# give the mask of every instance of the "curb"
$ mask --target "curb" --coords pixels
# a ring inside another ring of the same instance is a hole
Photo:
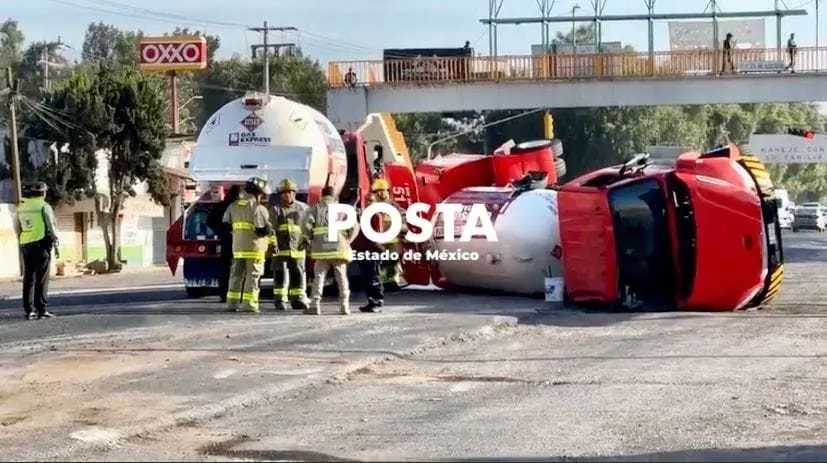
[[[240,394],[217,403],[198,407],[192,410],[161,418],[138,423],[127,428],[112,429],[114,438],[107,442],[80,442],[66,446],[41,457],[43,459],[70,459],[80,452],[107,450],[116,446],[121,442],[148,434],[165,431],[179,426],[216,419],[230,414],[237,409],[251,408],[274,402],[285,394],[301,388],[316,387],[325,384],[344,382],[350,379],[364,369],[374,366],[379,366],[398,359],[414,356],[439,347],[458,342],[467,342],[491,336],[518,327],[519,321],[516,317],[504,316],[494,316],[491,322],[480,327],[435,339],[403,352],[370,356],[353,362],[327,375],[317,378],[304,378],[275,387],[267,387]]]

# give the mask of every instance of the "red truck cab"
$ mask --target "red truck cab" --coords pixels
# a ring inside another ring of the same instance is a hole
[[[783,251],[772,182],[763,164],[754,156],[742,154],[734,144],[705,153],[689,152],[681,155],[673,165],[656,165],[649,162],[647,155],[639,155],[625,164],[595,171],[570,181],[560,188],[558,198],[566,296],[574,304],[629,308],[676,308],[686,310],[727,311],[750,308],[767,303],[778,293],[783,277]]]

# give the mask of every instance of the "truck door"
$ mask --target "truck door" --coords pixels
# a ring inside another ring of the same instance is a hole
[[[419,201],[418,188],[413,171],[407,165],[397,164],[386,164],[385,172],[387,179],[391,186],[391,199],[402,208],[406,210],[410,205]],[[402,261],[404,277],[409,284],[424,285],[430,285],[430,272],[428,262],[424,259],[420,261]],[[423,244],[409,243],[403,241],[401,247],[403,251],[412,250],[424,253],[424,248]],[[415,231],[419,230],[415,227],[411,227]]]

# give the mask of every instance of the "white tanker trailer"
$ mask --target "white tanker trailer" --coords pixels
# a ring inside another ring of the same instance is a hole
[[[342,137],[326,117],[311,107],[282,97],[251,94],[223,105],[210,119],[199,134],[190,162],[190,170],[204,192],[212,185],[241,182],[254,175],[265,178],[272,186],[286,176],[298,184],[301,195],[307,200],[318,196],[322,187],[329,183],[337,194],[343,189],[347,177],[348,161]]]
[[[197,297],[211,293],[219,287],[219,278],[222,272],[220,258],[220,240],[207,224],[207,216],[230,185],[242,183],[253,175],[266,179],[273,189],[284,178],[291,178],[298,186],[297,198],[311,204],[319,200],[323,186],[330,185],[336,194],[347,193],[356,195],[369,191],[368,159],[358,133],[339,133],[326,117],[311,107],[282,97],[257,94],[249,94],[226,104],[216,111],[201,130],[191,156],[189,166],[202,194],[170,228],[167,234],[167,262],[173,274],[183,258],[183,273],[188,296]],[[345,146],[343,136],[351,141],[348,150]]]
[[[454,287],[479,288],[525,294],[544,293],[544,276],[562,276],[562,269],[557,200],[557,192],[549,189],[533,189],[490,187],[470,187],[449,196],[443,203],[463,204],[463,213],[455,217],[455,232],[458,239],[473,204],[485,204],[494,227],[497,241],[490,241],[481,236],[476,237],[469,242],[446,241],[441,217],[436,219],[433,249],[448,254],[462,252],[466,257],[472,255],[477,259],[451,260],[439,260],[439,272]]]
[[[562,277],[562,271],[557,192],[550,188],[566,170],[561,142],[555,139],[531,141],[519,144],[509,141],[490,155],[452,154],[420,163],[415,170],[416,179],[405,178],[405,171],[391,169],[391,182],[395,200],[405,207],[410,202],[406,197],[430,204],[432,212],[438,204],[460,204],[464,207],[454,217],[454,240],[445,240],[443,214],[430,215],[434,232],[430,243],[417,245],[418,254],[432,257],[421,262],[403,262],[406,281],[419,285],[432,283],[443,288],[474,288],[524,294],[544,294],[546,277]],[[474,236],[469,243],[457,241],[462,233],[473,205],[485,205],[498,240],[490,241],[484,236]],[[434,257],[439,254],[449,258]]]

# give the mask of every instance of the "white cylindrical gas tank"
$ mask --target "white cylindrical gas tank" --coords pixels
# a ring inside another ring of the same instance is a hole
[[[469,208],[472,204],[485,203],[491,213],[498,240],[494,242],[480,238],[464,243],[435,239],[436,250],[474,252],[480,256],[477,261],[439,261],[440,272],[451,283],[458,286],[506,291],[523,294],[543,293],[545,276],[563,276],[556,191],[542,189],[525,191],[512,198],[513,188],[477,187],[465,189],[446,198],[445,203],[460,203]],[[457,236],[463,228],[457,227]]]
[[[273,187],[284,177],[291,177],[303,191],[324,186],[330,172],[330,184],[338,194],[343,188],[347,171],[347,158],[343,142],[337,130],[325,116],[309,106],[281,97],[251,94],[227,103],[212,115],[200,132],[190,162],[192,173],[198,180],[212,180],[224,170],[231,170],[236,176],[255,175],[266,177]],[[245,165],[249,172],[243,171]]]

